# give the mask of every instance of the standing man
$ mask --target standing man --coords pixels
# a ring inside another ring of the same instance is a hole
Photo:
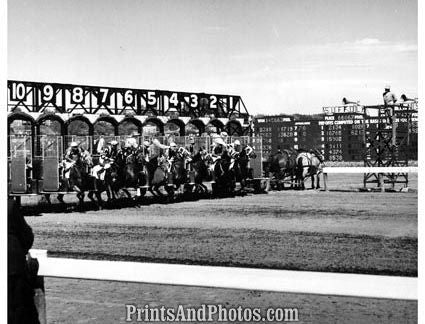
[[[387,118],[387,123],[392,126],[393,119],[392,117],[394,113],[393,109],[397,101],[397,98],[394,93],[390,91],[390,86],[386,84],[384,91],[383,96],[385,111]]]

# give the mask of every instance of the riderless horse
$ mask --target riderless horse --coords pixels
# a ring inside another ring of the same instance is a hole
[[[297,167],[296,171],[297,179],[297,183],[304,191],[305,187],[304,182],[307,177],[311,177],[312,185],[312,189],[320,188],[320,179],[319,175],[322,173],[323,161],[323,156],[318,150],[314,149],[309,152],[305,151],[300,152],[297,157],[296,162],[297,160]],[[316,177],[316,188],[314,182],[314,177]]]
[[[269,157],[267,161],[269,171],[272,175],[278,182],[278,187],[279,189],[281,184],[280,180],[285,180],[286,177],[290,177],[291,184],[291,188],[293,188],[296,177],[296,173],[297,159],[298,152],[294,150],[284,149],[283,151],[279,151]]]

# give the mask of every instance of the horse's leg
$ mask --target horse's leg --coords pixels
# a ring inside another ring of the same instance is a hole
[[[93,202],[95,202],[94,195],[94,191],[89,191],[88,194],[88,198]]]
[[[315,189],[314,176],[314,174],[312,174],[311,177],[311,188],[314,189]]]
[[[103,201],[101,195],[101,190],[96,190],[95,193],[97,201],[97,205],[99,209],[103,209]]]
[[[317,173],[316,175],[317,179],[316,182],[317,180],[317,184],[316,188],[319,189],[320,189],[320,173]]]
[[[51,204],[50,194],[44,194],[46,201],[50,206]]]
[[[154,191],[153,186],[149,186],[148,190],[154,197],[157,196]]]
[[[64,204],[65,203],[63,197],[64,199],[64,194],[59,194],[57,195],[57,199],[60,203]]]
[[[127,188],[122,188],[122,189],[127,196],[127,198],[131,198],[131,195]]]

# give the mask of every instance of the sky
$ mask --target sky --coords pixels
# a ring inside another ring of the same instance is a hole
[[[251,114],[299,114],[321,113],[323,106],[340,105],[343,97],[365,104],[381,104],[384,85],[389,84],[398,97],[403,93],[410,97],[418,97],[418,18],[417,0],[378,0],[372,1],[332,0],[270,0],[266,1],[184,0],[155,1],[133,0],[8,0],[8,40],[7,44],[8,64],[8,79],[149,89],[155,89],[240,95]]]

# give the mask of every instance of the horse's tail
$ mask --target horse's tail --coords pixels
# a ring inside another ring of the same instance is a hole
[[[304,169],[304,157],[301,155],[299,155],[296,159],[296,165],[297,173],[301,176],[302,176]]]

